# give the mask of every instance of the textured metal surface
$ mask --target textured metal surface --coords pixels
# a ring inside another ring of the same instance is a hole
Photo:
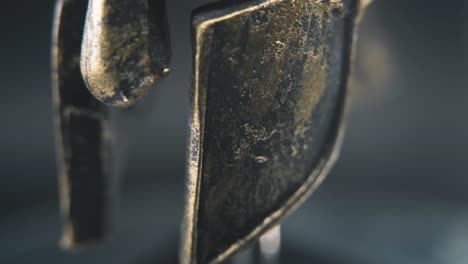
[[[81,70],[88,88],[97,99],[109,105],[125,107],[133,104],[169,73],[169,63],[170,55],[169,42],[164,0],[90,0],[86,18],[81,60]]]
[[[103,104],[94,98],[87,89],[81,76],[79,64],[80,50],[87,1],[77,0],[57,0],[52,53],[53,88],[56,124],[56,138],[60,188],[60,195],[64,227],[62,242],[65,247],[72,247],[84,243],[103,238],[105,236],[108,225],[107,217],[109,209],[109,199],[111,182],[110,173],[110,132],[108,114]]]
[[[192,93],[192,112],[188,172],[188,187],[186,217],[184,225],[182,263],[216,263],[225,259],[263,234],[304,201],[307,196],[317,187],[326,175],[336,158],[341,136],[353,34],[360,3],[356,0],[271,0],[267,1],[251,1],[241,4],[218,4],[203,8],[195,12],[193,20],[194,44],[194,85]]]

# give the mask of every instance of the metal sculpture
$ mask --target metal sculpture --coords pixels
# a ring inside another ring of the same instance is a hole
[[[195,10],[193,16],[193,86],[191,90],[191,110],[186,209],[182,239],[181,262],[187,264],[221,262],[260,237],[300,205],[320,184],[337,158],[344,127],[348,80],[355,28],[360,14],[369,0],[243,0],[218,2]],[[164,1],[156,0],[58,0],[56,15],[53,54],[54,91],[56,111],[58,160],[60,169],[62,209],[65,224],[64,243],[70,247],[101,238],[106,234],[113,182],[110,123],[105,104],[122,107],[131,106],[169,72],[170,51]]]

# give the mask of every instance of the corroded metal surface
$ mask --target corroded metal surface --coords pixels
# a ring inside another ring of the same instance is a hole
[[[109,105],[125,107],[133,104],[169,73],[169,67],[170,51],[168,43],[168,33],[164,0],[90,0],[86,18],[81,60],[81,68],[84,79],[91,93],[99,100]]]
[[[100,239],[105,236],[108,225],[107,217],[109,212],[110,175],[110,132],[108,114],[104,106],[89,93],[81,76],[79,64],[80,50],[87,1],[77,0],[57,0],[52,51],[53,90],[56,122],[56,142],[59,172],[60,195],[64,228],[62,243],[66,247],[73,247],[80,244]]]
[[[218,263],[263,234],[304,201],[307,196],[320,184],[335,160],[342,133],[344,109],[354,27],[361,6],[358,0],[265,0],[236,4],[218,4],[197,10],[193,17],[194,47],[194,85],[192,93],[192,106],[188,172],[188,187],[186,217],[184,224],[182,258],[182,263]]]

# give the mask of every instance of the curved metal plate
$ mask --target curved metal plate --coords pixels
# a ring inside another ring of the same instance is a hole
[[[252,241],[272,227],[301,203],[322,181],[336,158],[341,136],[354,26],[359,8],[358,0],[269,0],[203,8],[195,13],[193,20],[195,48],[194,63],[194,83],[188,171],[188,187],[186,217],[184,227],[182,263],[218,263]]]
[[[62,244],[66,247],[71,247],[103,238],[107,233],[111,183],[110,146],[110,126],[108,112],[103,104],[94,98],[87,89],[82,78],[79,65],[80,51],[87,1],[77,0],[57,0],[52,51],[52,62],[53,88],[56,128],[56,139],[57,157],[59,170],[60,196],[64,226]]]

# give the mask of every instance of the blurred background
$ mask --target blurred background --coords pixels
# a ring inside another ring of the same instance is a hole
[[[364,19],[359,35],[357,60],[353,70],[352,101],[348,129],[341,158],[329,177],[307,203],[283,224],[281,259],[289,263],[319,263],[324,264],[359,263],[468,264],[468,89],[467,85],[468,3],[462,0],[376,0],[370,7]],[[183,206],[188,90],[190,86],[191,54],[189,27],[191,10],[203,1],[168,0],[173,52],[172,74],[141,103],[131,111],[114,111],[120,148],[123,188],[114,236],[108,242],[75,252],[62,252],[58,246],[60,231],[54,146],[49,62],[50,36],[54,0],[29,1],[2,1],[0,8],[0,70],[2,98],[0,108],[0,263],[137,263],[176,263],[179,227]]]

